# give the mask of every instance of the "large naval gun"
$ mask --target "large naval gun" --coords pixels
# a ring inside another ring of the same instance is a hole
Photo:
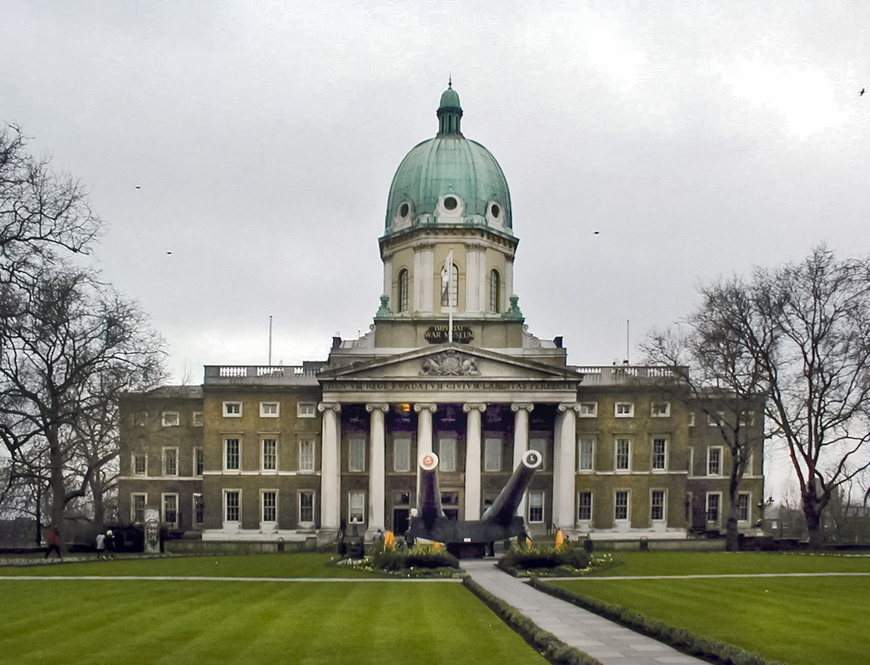
[[[495,500],[486,510],[479,520],[450,520],[443,511],[437,472],[438,458],[435,453],[428,452],[421,455],[419,463],[421,469],[420,492],[417,515],[412,517],[409,531],[414,538],[441,542],[447,546],[448,551],[460,558],[484,557],[488,546],[495,542],[518,536],[526,531],[524,519],[516,514],[518,507],[534,473],[542,465],[542,456],[538,451],[529,450],[524,453],[520,462],[507,483]]]

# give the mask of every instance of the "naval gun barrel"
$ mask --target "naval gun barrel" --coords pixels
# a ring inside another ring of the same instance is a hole
[[[527,450],[523,455],[520,463],[514,471],[508,482],[492,504],[482,515],[481,521],[507,526],[511,524],[524,493],[528,487],[535,472],[542,464],[542,455],[536,450]]]

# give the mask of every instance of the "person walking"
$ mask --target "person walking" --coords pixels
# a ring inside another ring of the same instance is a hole
[[[52,551],[56,551],[58,559],[62,559],[62,554],[60,548],[60,538],[59,529],[55,526],[51,525],[47,538],[48,549],[47,550],[44,558],[48,558]]]
[[[106,533],[105,538],[106,558],[115,559],[115,539],[112,530],[108,530]]]
[[[101,531],[96,537],[96,546],[97,558],[101,559],[105,558],[106,540],[106,536]]]

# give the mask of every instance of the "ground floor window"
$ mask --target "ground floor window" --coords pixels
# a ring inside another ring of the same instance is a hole
[[[172,527],[177,527],[178,523],[178,494],[163,494],[163,510],[162,521],[166,524]]]
[[[299,523],[314,523],[314,491],[299,491]]]
[[[737,517],[738,521],[746,522],[749,521],[750,515],[749,509],[750,507],[750,493],[739,493],[737,499]]]
[[[225,522],[239,522],[240,518],[240,508],[241,490],[225,490],[224,494],[225,512]]]
[[[706,510],[707,514],[707,523],[719,523],[720,497],[720,493],[711,493],[707,495],[707,506]]]
[[[618,490],[615,492],[614,517],[615,521],[627,521],[629,518],[629,491],[625,490]]]
[[[262,522],[277,522],[277,491],[271,490],[267,490],[261,492],[261,501],[262,507],[261,516]]]
[[[665,518],[665,490],[651,490],[651,521],[663,521]]]
[[[580,492],[578,498],[578,521],[591,521],[592,517],[592,492]]]
[[[535,491],[533,492],[529,492],[529,523],[544,523],[544,492]]]
[[[135,523],[144,523],[145,519],[145,512],[147,501],[147,493],[135,493],[131,495],[131,520]]]
[[[365,492],[359,491],[353,491],[348,493],[348,523],[365,523]]]
[[[193,494],[193,512],[195,525],[201,526],[204,522],[204,503],[201,494]]]

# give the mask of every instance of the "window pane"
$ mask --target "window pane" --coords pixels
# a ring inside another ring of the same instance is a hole
[[[739,521],[747,521],[749,518],[749,494],[743,493],[738,494],[738,500],[737,517]]]
[[[719,518],[719,494],[709,494],[707,497],[707,520],[710,522],[717,522]]]
[[[163,450],[164,458],[164,475],[178,475],[177,462],[177,449],[171,448]]]
[[[657,438],[653,440],[653,447],[652,468],[658,470],[664,470],[666,467],[666,439],[662,438]]]
[[[544,520],[544,492],[529,492],[529,523],[542,523]]]
[[[175,525],[177,522],[177,495],[164,495],[164,521],[168,524]]]
[[[144,522],[144,515],[146,504],[146,494],[132,494],[132,513],[131,517],[134,522],[140,523]]]
[[[263,455],[262,460],[263,470],[277,470],[277,440],[273,439],[265,439],[262,441],[263,451]]]
[[[401,472],[406,472],[410,471],[410,439],[406,438],[396,438],[394,441],[394,471]]]
[[[348,464],[349,471],[366,471],[366,439],[350,439],[350,458]]]
[[[134,474],[139,475],[145,475],[147,470],[147,456],[144,454],[134,454]]]
[[[615,495],[615,520],[628,520],[628,491],[617,491]]]
[[[450,438],[439,438],[439,447],[440,469],[445,472],[456,472],[456,439]]]
[[[226,455],[225,456],[225,468],[228,470],[239,470],[239,439],[227,439],[225,442]]]
[[[356,522],[360,523],[364,522],[365,494],[364,492],[350,492],[348,496],[349,498],[349,522]]]
[[[262,492],[262,521],[267,522],[272,522],[276,521],[277,509],[277,493],[273,491]]]
[[[616,470],[630,470],[630,440],[626,439],[618,439],[616,447]]]
[[[313,499],[314,495],[313,492],[300,492],[299,497],[299,522],[313,522]]]
[[[314,441],[310,440],[305,441],[300,441],[299,466],[300,471],[312,472],[315,470],[314,461]]]
[[[654,490],[651,495],[651,520],[664,520],[664,490]]]
[[[582,471],[589,471],[593,470],[594,458],[594,439],[589,438],[585,438],[579,440],[579,452],[578,456],[579,462],[579,469]]]
[[[582,492],[579,494],[578,509],[578,520],[585,521],[591,520],[592,514],[592,492]]]
[[[239,511],[240,497],[238,491],[229,491],[225,493],[226,510],[225,515],[226,521],[235,522],[239,521]]]
[[[203,476],[204,463],[203,448],[196,448],[194,452],[194,461],[195,475],[199,476]]]
[[[485,439],[485,452],[484,471],[491,472],[501,471],[501,461],[502,443],[501,439]]]
[[[195,523],[199,525],[203,524],[204,520],[204,505],[201,494],[195,494],[193,498],[194,503],[194,507]]]
[[[721,448],[710,448],[709,451],[708,475],[720,475],[721,471]]]

